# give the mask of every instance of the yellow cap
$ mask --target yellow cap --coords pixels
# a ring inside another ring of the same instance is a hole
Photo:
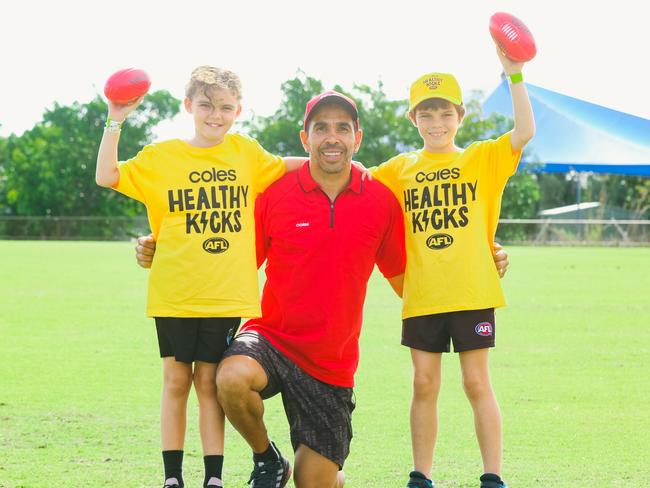
[[[455,105],[462,105],[462,96],[460,87],[457,81],[453,75],[444,73],[430,73],[422,76],[413,83],[410,88],[409,111],[413,111],[418,104],[425,100],[435,98],[440,98],[448,101]]]

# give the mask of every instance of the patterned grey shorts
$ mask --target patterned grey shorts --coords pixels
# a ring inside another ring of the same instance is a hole
[[[326,384],[312,377],[281,353],[261,335],[255,332],[244,332],[237,336],[224,354],[224,358],[235,355],[242,355],[253,358],[260,364],[266,373],[268,380],[267,386],[260,393],[263,399],[269,398],[281,392],[285,412],[290,426],[291,440],[294,452],[301,443],[342,467],[349,453],[350,442],[353,436],[351,421],[351,415],[355,405],[353,389]]]

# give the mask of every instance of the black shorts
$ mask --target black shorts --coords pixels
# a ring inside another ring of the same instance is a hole
[[[210,363],[219,363],[229,343],[229,338],[237,331],[241,318],[188,318],[166,317],[155,317],[160,354],[161,358],[174,356],[176,361],[188,363],[199,361]]]
[[[435,353],[450,352],[450,339],[453,340],[454,352],[461,352],[478,349],[495,347],[495,316],[493,307],[488,309],[460,311],[405,318],[403,322],[401,344],[411,348]]]
[[[355,405],[353,389],[328,384],[320,381],[309,375],[280,352],[261,335],[255,332],[245,332],[238,335],[225,353],[224,357],[239,355],[250,357],[259,363],[267,374],[268,384],[259,394],[265,399],[281,393],[285,411],[289,424],[292,445],[295,453],[301,443],[342,467],[349,453],[350,443],[353,436],[351,418]]]

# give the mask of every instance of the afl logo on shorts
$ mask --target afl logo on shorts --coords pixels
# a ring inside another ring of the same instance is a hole
[[[219,254],[224,252],[228,250],[229,246],[229,242],[225,239],[220,237],[215,237],[207,239],[203,243],[203,249],[207,252],[213,254]]]
[[[443,233],[440,233],[432,235],[427,238],[426,243],[427,247],[433,250],[437,250],[444,249],[450,246],[453,242],[453,238],[451,235]]]
[[[482,322],[478,324],[477,324],[475,328],[475,332],[480,336],[492,336],[493,334],[493,330],[492,325],[488,322]]]

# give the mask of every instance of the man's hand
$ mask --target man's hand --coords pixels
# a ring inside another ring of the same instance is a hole
[[[147,236],[142,236],[137,239],[136,254],[136,258],[138,265],[144,268],[150,268],[155,254],[156,243],[151,234]]]
[[[495,242],[493,246],[493,256],[497,270],[498,274],[502,278],[505,274],[509,265],[508,255],[501,245]]]

